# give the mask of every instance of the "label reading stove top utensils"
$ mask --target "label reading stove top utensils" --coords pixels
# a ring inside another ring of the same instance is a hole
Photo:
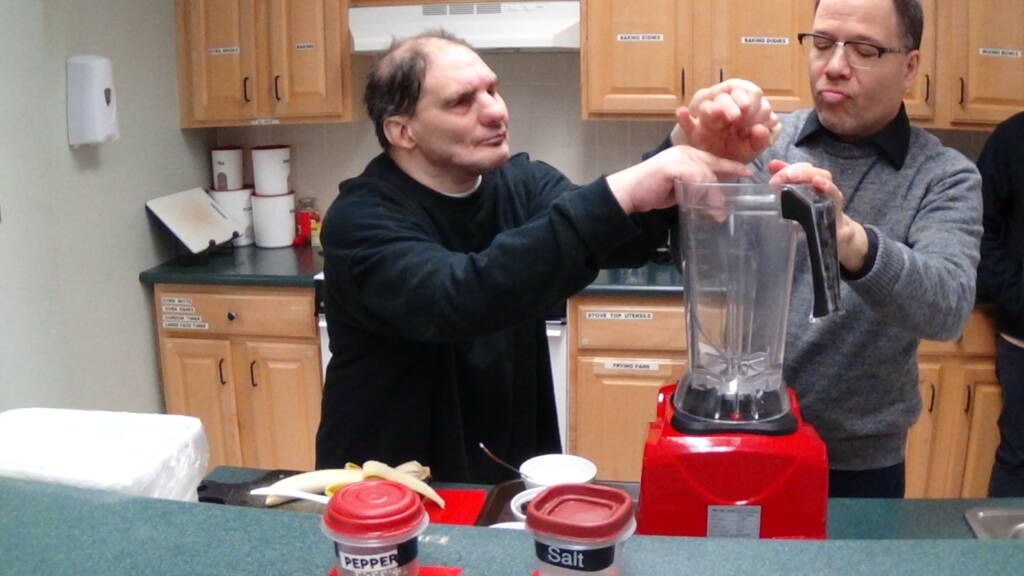
[[[550,565],[585,572],[596,572],[608,568],[614,564],[615,558],[615,545],[602,548],[585,550],[571,550],[548,545],[535,540],[535,549],[537,557],[540,561]]]
[[[418,541],[415,537],[393,548],[378,548],[380,552],[372,554],[356,554],[346,551],[341,544],[335,542],[335,549],[340,567],[344,573],[352,573],[364,576],[402,576],[408,572],[407,567],[418,555]]]
[[[650,312],[627,312],[605,311],[595,311],[593,312],[586,312],[585,318],[589,320],[654,320],[654,314]]]
[[[1021,58],[1023,53],[1019,50],[1011,49],[983,48],[979,48],[979,55],[989,57]]]
[[[619,42],[664,42],[664,35],[659,33],[622,33],[616,35],[616,40]]]
[[[764,45],[783,46],[789,44],[789,38],[785,37],[770,37],[748,36],[743,36],[741,39],[741,44],[746,45]]]
[[[756,539],[760,537],[761,512],[761,506],[729,506],[714,505],[708,506],[707,527],[707,537],[740,538],[749,538]]]

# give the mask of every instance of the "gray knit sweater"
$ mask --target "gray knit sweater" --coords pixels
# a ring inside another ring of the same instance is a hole
[[[813,295],[805,247],[799,242],[787,331],[784,380],[795,389],[803,416],[814,426],[827,445],[831,469],[856,470],[891,466],[903,460],[907,433],[921,410],[915,353],[920,339],[947,340],[958,337],[972,308],[982,226],[981,183],[975,167],[958,152],[943,146],[934,136],[914,126],[911,131],[909,152],[902,169],[897,170],[870,144],[842,143],[819,131],[795,147],[795,141],[810,112],[805,109],[782,117],[783,132],[774,145],[754,163],[759,179],[766,179],[767,160],[778,158],[791,163],[805,161],[829,171],[845,198],[846,214],[877,233],[879,244],[875,265],[863,278],[842,282],[842,313],[809,323]]]

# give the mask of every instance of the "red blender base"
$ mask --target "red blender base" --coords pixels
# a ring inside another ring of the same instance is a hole
[[[824,539],[826,535],[828,469],[826,448],[814,429],[802,420],[793,391],[789,390],[792,410],[799,424],[795,432],[779,436],[748,433],[682,434],[672,426],[673,405],[671,400],[675,385],[660,389],[656,422],[651,422],[644,452],[637,518],[637,533],[652,535],[811,539]]]

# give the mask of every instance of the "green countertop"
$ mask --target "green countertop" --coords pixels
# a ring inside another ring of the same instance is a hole
[[[0,536],[1,573],[10,574],[85,574],[240,575],[289,574],[326,575],[331,568],[333,550],[321,531],[317,514],[129,497],[114,493],[0,478],[0,510],[5,528]],[[963,509],[981,501],[935,501],[870,501],[830,503],[830,530],[839,515],[865,537],[882,539],[807,541],[763,541],[633,536],[623,548],[623,575],[730,575],[807,574],[933,576],[943,574],[1019,575],[1024,565],[1024,541],[975,540],[958,527],[956,538],[948,539],[938,525],[961,526]],[[420,543],[420,560],[423,565],[461,566],[465,575],[527,576],[533,568],[532,539],[526,532],[475,527],[430,525]],[[936,533],[929,539],[899,539],[907,530]]]
[[[314,285],[313,277],[323,269],[323,258],[318,249],[307,246],[268,249],[251,246],[230,249],[224,252],[213,254],[194,264],[190,264],[178,259],[170,261],[142,272],[139,277],[143,284],[155,284],[159,283],[180,284],[309,287]]]

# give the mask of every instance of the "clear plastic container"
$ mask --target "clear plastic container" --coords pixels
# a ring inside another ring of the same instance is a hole
[[[363,481],[345,487],[333,495],[323,516],[322,531],[334,544],[338,576],[415,576],[419,573],[418,550],[418,537],[429,525],[429,518],[418,495],[407,487],[388,481]]]

